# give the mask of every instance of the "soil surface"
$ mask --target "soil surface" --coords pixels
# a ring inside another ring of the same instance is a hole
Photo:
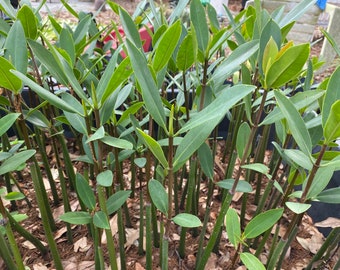
[[[94,269],[93,243],[86,226],[72,226],[73,244],[67,241],[65,224],[57,219],[64,212],[63,205],[51,205],[57,224],[55,236],[60,254],[62,258],[65,270],[82,269]],[[303,219],[302,224],[299,229],[298,238],[294,242],[288,253],[282,269],[303,269],[324,241],[323,237],[314,225],[310,217],[306,215]],[[132,227],[126,227],[127,239],[125,250],[127,269],[145,270],[145,255],[138,255],[138,247],[139,202],[137,191],[135,197],[128,200],[127,204],[132,221]],[[46,239],[43,231],[39,210],[37,206],[32,183],[30,177],[29,168],[25,168],[19,183],[33,206],[29,208],[24,200],[19,203],[19,212],[25,213],[30,217],[22,223],[25,228],[45,243]],[[188,233],[186,243],[186,255],[184,259],[180,258],[176,250],[178,246],[180,233],[177,227],[173,226],[170,235],[172,239],[169,250],[169,269],[195,269],[196,254],[198,245],[198,237],[193,236],[194,232]],[[17,238],[25,264],[31,269],[38,270],[54,269],[52,260],[50,255],[43,256],[28,242],[21,238]],[[223,233],[220,247],[217,253],[213,253],[208,262],[206,269],[227,269],[235,253],[234,249],[227,239],[227,235]],[[218,146],[215,170],[215,182],[224,179],[224,173],[227,163],[222,158],[224,150],[224,141],[219,141]],[[216,191],[212,205],[205,242],[208,239],[216,219],[219,214],[220,203],[220,194]],[[98,23],[107,24],[114,20],[118,20],[117,16],[109,9],[97,16]],[[206,209],[207,182],[202,180],[200,192],[200,209]],[[116,3],[123,6],[131,13],[135,10],[139,0],[132,1],[128,0],[115,0]],[[64,10],[53,10],[55,16],[64,20],[76,22],[77,20]],[[330,260],[324,263],[323,269],[330,269],[339,258],[339,251],[336,250]],[[249,196],[246,215],[252,215],[255,208],[253,195]],[[153,248],[153,269],[159,269],[159,249]],[[229,7],[236,12],[241,10],[241,0],[229,0]],[[80,209],[75,194],[70,193],[69,197],[72,210]],[[126,163],[123,170],[124,179],[131,179],[130,164]],[[240,210],[242,201],[238,195],[233,198],[233,208]],[[71,153],[75,158],[79,153],[71,139],[68,144]],[[112,231],[117,232],[117,215],[111,218]],[[265,246],[260,260],[265,262],[269,247]],[[318,55],[320,50],[320,43],[312,48],[312,55]],[[50,154],[50,168],[56,168],[56,162],[54,156]],[[137,190],[143,189],[146,195],[146,182],[142,180],[141,185],[137,185]],[[75,163],[75,171],[83,171],[82,163]],[[55,169],[55,177],[57,185],[60,189],[59,175]],[[318,76],[320,80],[324,77],[329,75],[330,71]],[[266,163],[271,158],[269,150],[266,155]],[[203,221],[204,211],[199,212],[199,218]],[[91,8],[92,4],[84,3],[82,7]],[[51,154],[51,147],[47,143],[46,151]],[[4,269],[4,263],[0,260],[0,269]],[[143,179],[144,173],[140,171],[139,179]],[[285,222],[289,222],[289,215],[285,217]],[[46,189],[50,191],[49,186],[46,180]],[[236,269],[246,269],[243,265]],[[119,238],[116,232],[115,241]],[[93,11],[92,8],[85,11]],[[285,233],[281,230],[280,235]],[[264,181],[263,186],[267,185]],[[106,252],[104,245],[104,253]]]

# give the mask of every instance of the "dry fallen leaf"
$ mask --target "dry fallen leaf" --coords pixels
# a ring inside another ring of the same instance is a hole
[[[314,254],[316,254],[324,242],[324,240],[322,234],[315,234],[310,238],[306,238],[296,237],[297,241],[301,244],[302,247],[308,251],[309,251]]]
[[[78,251],[82,252],[86,252],[91,246],[92,245],[88,245],[87,238],[86,236],[79,239],[79,240],[74,243],[74,252],[78,252]]]
[[[145,269],[142,265],[137,262],[136,262],[135,266],[135,270],[145,270]]]
[[[41,263],[37,263],[39,264],[34,264],[33,266],[33,270],[48,270],[48,268],[44,265]]]
[[[113,237],[118,231],[118,225],[117,221],[118,217],[117,214],[113,216],[110,220],[110,224],[112,235]],[[107,243],[106,236],[105,230],[102,234],[101,243],[105,244]]]
[[[215,253],[211,253],[211,254],[206,264],[204,269],[207,270],[216,270],[216,266],[218,258],[216,254]]]
[[[320,222],[315,223],[314,225],[317,227],[326,227],[335,228],[340,227],[340,219],[334,218],[335,217],[331,217],[327,218],[327,219]]]
[[[139,237],[139,230],[137,229],[130,228],[126,228],[126,239],[125,248],[128,248],[136,243],[134,242],[137,241]]]
[[[26,248],[32,250],[37,248],[31,243],[31,242],[27,240],[28,241],[23,242],[22,246]],[[40,242],[45,246],[47,246],[47,243],[42,241]]]

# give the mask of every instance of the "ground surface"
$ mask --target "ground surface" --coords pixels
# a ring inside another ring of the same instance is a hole
[[[65,234],[65,223],[57,222],[58,229],[55,234],[60,254],[63,260],[65,269],[94,269],[92,241],[87,234],[87,228],[83,226],[73,226],[74,244],[68,244]],[[299,232],[299,241],[295,241],[287,255],[287,259],[284,265],[284,269],[303,269],[323,241],[322,236],[312,224],[311,219],[306,215]],[[137,226],[139,219],[139,201],[138,196],[134,199],[128,199],[128,206],[133,223],[133,228],[126,228],[127,236],[127,243],[125,249],[127,260],[128,269],[143,270],[145,265],[145,256],[137,254],[138,233]],[[34,206],[30,210],[24,202],[19,210],[30,217],[23,223],[24,227],[46,243],[34,195],[33,187],[29,177],[29,168],[24,173],[24,180],[20,183]],[[194,269],[198,239],[188,234],[186,256],[184,260],[180,259],[176,252],[176,246],[170,245],[169,264],[169,269]],[[54,269],[50,256],[42,257],[34,247],[21,239],[21,251],[26,265],[36,270]],[[224,233],[218,254],[212,254],[206,269],[226,269],[235,251],[228,242]],[[223,170],[227,165],[221,160],[224,144],[220,142],[215,172],[217,179],[223,179]],[[213,202],[207,234],[207,238],[218,215],[220,203],[217,193]],[[117,19],[112,11],[108,10],[98,15],[98,22],[104,24]],[[52,7],[53,12],[56,16],[65,20],[77,21],[65,11]],[[115,2],[122,5],[131,13],[135,8],[138,1],[116,0]],[[239,0],[229,1],[230,8],[236,12],[242,8]],[[205,203],[207,188],[206,183],[202,181],[201,194],[201,205]],[[92,12],[92,4],[84,3],[75,3],[76,9],[85,9]],[[54,215],[56,219],[63,213],[63,205],[53,207]],[[179,232],[174,226],[171,235],[174,243],[178,245]],[[324,269],[330,269],[340,255],[335,255],[331,260],[325,263]],[[158,269],[159,250],[154,248],[154,269]],[[73,210],[79,207],[74,194],[70,194],[70,199]],[[130,178],[129,164],[125,165],[123,177]],[[112,230],[117,231],[116,215],[112,219]],[[252,203],[252,198],[247,208],[250,215],[255,207]],[[233,203],[236,209],[240,209],[240,200],[235,198]],[[313,49],[312,54],[318,55],[320,48],[320,44]],[[50,156],[51,168],[55,167],[55,160]],[[81,164],[75,164],[76,169],[81,171]],[[321,78],[330,74],[326,72],[318,77]],[[3,263],[0,259],[0,269],[4,269]],[[70,150],[73,155],[78,155],[77,151]],[[200,213],[200,218],[203,219],[204,213]],[[47,153],[51,147],[47,145]],[[58,176],[56,172],[56,182],[58,182]],[[72,140],[69,144],[72,150]],[[266,155],[269,159],[270,152]],[[144,182],[141,188],[145,188]],[[241,265],[238,269],[244,269]],[[265,256],[261,259],[265,260]]]

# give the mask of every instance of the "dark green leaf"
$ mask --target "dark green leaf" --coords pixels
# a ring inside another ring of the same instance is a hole
[[[229,241],[233,244],[235,248],[237,248],[241,238],[241,227],[238,215],[235,209],[231,208],[229,208],[226,215],[226,229],[228,236]]]
[[[93,217],[93,222],[96,227],[103,229],[110,229],[110,225],[107,217],[104,212],[100,211],[97,211]]]
[[[18,118],[20,114],[18,113],[11,113],[4,116],[5,117],[0,118],[0,136],[1,136],[8,131],[15,122],[17,118]]]
[[[251,149],[248,150],[248,152],[249,153],[244,153],[245,147],[248,141],[250,134],[251,131],[249,126],[247,122],[243,122],[240,126],[237,134],[236,141],[236,147],[238,155],[241,158],[246,154],[246,156],[249,156],[250,152]]]
[[[126,201],[129,197],[131,193],[131,191],[119,190],[121,191],[118,191],[109,197],[106,203],[108,214],[110,215],[117,211]]]
[[[13,171],[17,170],[17,168],[23,164],[34,155],[35,155],[36,151],[34,150],[24,150],[24,151],[17,153],[7,159],[1,164],[0,169],[0,175],[3,175],[9,172],[13,172]]]
[[[197,50],[196,44],[193,39],[192,33],[188,33],[190,34],[186,35],[181,44],[178,51],[176,61],[177,66],[179,70],[184,71],[191,67],[194,62],[196,58]]]
[[[89,210],[94,210],[96,204],[96,200],[94,194],[94,192],[90,186],[88,182],[81,174],[77,173],[76,176],[76,190],[78,195],[81,200]]]
[[[91,223],[92,219],[92,217],[88,212],[84,212],[81,211],[77,212],[69,212],[65,213],[59,217],[61,220],[67,222],[71,224],[82,225],[88,224]]]
[[[279,208],[275,209],[272,209],[258,215],[253,218],[247,225],[244,231],[244,237],[247,239],[251,239],[256,237],[260,235],[264,232],[271,228],[281,217],[283,213],[284,208]]]
[[[19,10],[17,16],[18,19],[20,20],[24,30],[25,34],[26,37],[30,39],[34,40],[37,38],[38,34],[37,21],[36,17],[33,12],[31,8],[27,5],[23,5]]]
[[[211,150],[207,144],[205,143],[203,143],[198,149],[198,156],[200,163],[200,164],[205,175],[211,179],[213,178],[214,174],[214,162]]]
[[[208,45],[209,39],[209,30],[208,25],[206,19],[206,15],[203,6],[199,0],[192,0],[190,6],[190,17],[196,34],[198,46],[199,50],[204,53],[206,50]]]
[[[148,187],[149,193],[153,203],[159,211],[160,211],[164,214],[167,215],[168,209],[168,195],[165,189],[162,184],[158,181],[154,179],[151,179],[148,183]]]

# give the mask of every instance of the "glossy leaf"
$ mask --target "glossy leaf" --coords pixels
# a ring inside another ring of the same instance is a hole
[[[270,66],[274,61],[276,57],[278,52],[278,48],[280,48],[281,44],[281,33],[280,28],[276,22],[274,20],[270,19],[266,24],[263,29],[261,33],[260,39],[259,56],[259,69],[262,76],[264,76],[264,75]]]
[[[15,123],[16,119],[21,115],[18,113],[11,113],[4,116],[5,117],[0,118],[0,136],[1,136],[7,132],[12,126]]]
[[[17,14],[17,19],[19,19],[20,20],[24,30],[25,34],[26,37],[32,40],[34,40],[37,38],[38,34],[37,21],[36,17],[31,8],[27,5],[23,5],[19,10]]]
[[[296,202],[287,202],[285,203],[288,208],[293,212],[297,214],[301,214],[307,211],[311,206],[311,204],[307,204]]]
[[[77,173],[76,176],[76,190],[79,197],[86,207],[91,210],[94,210],[96,204],[96,200],[94,194],[94,192],[90,186],[88,182],[81,174]]]
[[[266,89],[274,88],[278,88],[291,80],[296,78],[296,77],[301,71],[307,60],[309,56],[310,48],[310,44],[300,44],[302,45],[297,45],[289,48],[276,59],[269,68],[265,78],[265,85]]]
[[[188,228],[192,228],[201,226],[202,224],[199,218],[191,214],[185,213],[181,213],[172,218],[172,220],[173,222],[180,226]]]
[[[143,100],[144,100],[146,108],[157,124],[165,130],[167,129],[165,119],[165,115],[164,110],[161,99],[159,94],[159,90],[154,80],[151,72],[147,64],[146,58],[138,48],[129,40],[127,40],[127,47],[131,61],[134,72],[142,91]]]
[[[276,209],[272,209],[265,212],[259,214],[252,219],[250,221],[247,225],[244,231],[244,237],[247,239],[251,239],[256,237],[260,235],[264,232],[271,228],[281,217],[283,213],[283,209],[282,208],[278,208]]]
[[[289,99],[282,94],[278,91],[275,91],[275,96],[279,107],[282,113],[287,120],[291,133],[300,149],[303,151],[305,155],[310,156],[312,148],[312,144],[311,139],[309,133],[301,116]]]
[[[154,179],[151,179],[148,183],[148,187],[149,193],[153,203],[159,211],[160,211],[164,214],[167,215],[168,209],[168,195],[165,189],[162,184],[158,181]]]
[[[156,158],[161,164],[163,167],[163,168],[167,169],[169,167],[168,162],[161,147],[157,141],[147,134],[141,130],[139,129],[137,129],[137,131],[143,138],[146,144]]]
[[[99,82],[97,89],[98,100],[100,100],[103,104],[109,96],[131,75],[133,71],[131,65],[129,57],[127,57],[116,67],[117,64],[114,58],[111,58],[109,63],[104,72],[104,73]]]
[[[247,181],[241,180],[239,180],[235,191],[238,192],[242,192],[247,193],[252,192],[252,187]],[[217,182],[217,185],[222,188],[229,190],[232,189],[233,186],[235,181],[234,179],[227,179]]]
[[[177,171],[187,160],[202,144],[208,137],[213,130],[226,114],[229,110],[234,105],[245,96],[253,91],[256,87],[245,85],[238,85],[221,90],[221,94],[210,104],[188,121],[178,133],[183,133],[189,131],[184,137],[177,149],[174,159],[174,170]]]
[[[331,109],[327,120],[324,126],[324,130],[325,144],[328,144],[333,141],[340,137],[340,100],[337,100],[331,107]]]
[[[186,35],[181,44],[178,51],[176,61],[177,66],[179,70],[184,71],[185,71],[191,67],[194,62],[196,58],[197,50],[197,46],[193,39],[192,33],[188,33],[190,34]]]
[[[108,218],[103,211],[97,211],[93,217],[93,222],[96,227],[103,229],[110,229],[110,225],[108,219]]]
[[[236,147],[238,155],[238,156],[242,158],[245,154],[248,156],[249,156],[251,148],[251,146],[248,152],[249,153],[244,153],[245,147],[248,141],[250,134],[251,131],[249,126],[247,122],[243,122],[240,126],[237,134],[236,141]]]
[[[205,18],[206,18],[205,10],[204,10],[203,6],[199,0],[192,0],[190,6],[190,18],[192,23],[195,30],[198,47],[199,50],[204,53],[206,50],[208,45],[209,39],[209,30],[207,22]]]
[[[240,255],[240,258],[242,262],[246,267],[249,270],[264,270],[266,269],[259,259],[257,257],[250,253],[246,252],[242,252]]]
[[[177,47],[180,36],[181,36],[182,28],[180,21],[179,20],[172,25],[171,25],[161,37],[157,44],[155,48],[155,53],[153,61],[153,67],[156,73],[157,72],[158,72],[165,67],[168,63],[176,47]]]
[[[120,190],[115,193],[108,198],[106,204],[108,214],[110,215],[117,211],[126,201],[129,197],[131,193],[131,191],[124,190]]]
[[[309,156],[306,155],[301,151],[297,149],[287,149],[285,150],[284,151],[284,155],[288,157],[291,160],[299,166],[305,169],[310,170],[312,169],[313,165],[313,164]]]
[[[28,56],[26,42],[25,33],[20,20],[16,20],[13,24],[10,30],[6,39],[5,45],[5,56],[15,67],[19,71],[26,74],[27,70],[28,62]]]
[[[20,93],[20,92],[22,88],[22,81],[16,76],[11,72],[11,70],[15,71],[15,67],[6,59],[2,57],[0,57],[0,87],[2,87],[8,89],[12,91],[16,94]]]
[[[35,155],[36,151],[34,150],[25,150],[18,153],[16,153],[12,156],[5,160],[4,160],[0,166],[0,175],[3,175],[9,172],[13,172],[13,171],[17,170],[17,168],[23,164],[34,155]]]
[[[65,213],[59,217],[61,220],[67,222],[71,224],[82,225],[88,224],[91,223],[92,219],[92,216],[87,212],[79,211],[77,212],[69,212]]]
[[[235,248],[237,248],[241,238],[241,227],[238,214],[237,213],[235,209],[231,208],[229,208],[226,215],[226,229],[228,236],[228,240],[232,243]]]

